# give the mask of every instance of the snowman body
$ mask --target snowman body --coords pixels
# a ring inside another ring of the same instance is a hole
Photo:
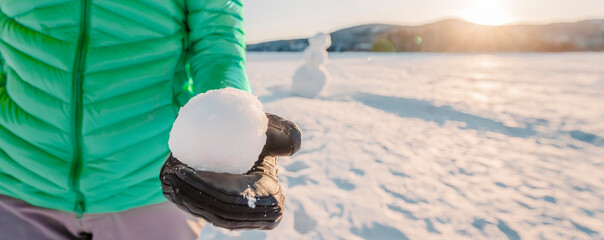
[[[305,48],[304,55],[305,63],[296,71],[294,75],[291,89],[294,94],[304,97],[311,98],[317,97],[324,88],[330,77],[324,64],[327,60],[327,53],[326,49],[331,45],[331,40],[329,34],[319,33],[309,39],[309,47]]]

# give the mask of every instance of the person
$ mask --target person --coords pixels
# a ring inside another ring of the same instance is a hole
[[[209,90],[231,87],[251,92],[245,69],[245,37],[243,29],[242,4],[241,0],[164,0],[134,1],[104,0],[58,1],[9,0],[0,2],[0,175],[0,239],[197,239],[201,225],[197,217],[204,218],[216,225],[233,229],[272,229],[279,222],[283,207],[283,199],[276,175],[276,156],[292,154],[299,149],[299,129],[289,121],[270,115],[267,145],[253,168],[245,176],[193,171],[171,157],[167,144],[171,127],[179,108],[195,95]],[[241,208],[249,198],[241,197],[244,190],[257,196],[257,208]],[[194,196],[193,191],[203,193],[204,197]],[[210,202],[220,202],[220,208]]]

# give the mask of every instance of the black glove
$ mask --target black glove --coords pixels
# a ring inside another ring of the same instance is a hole
[[[280,222],[283,212],[285,199],[278,181],[277,172],[277,156],[290,156],[299,150],[301,145],[301,134],[299,128],[293,123],[275,115],[266,113],[268,118],[267,140],[262,152],[252,168],[245,174],[220,173],[205,171],[196,171],[170,155],[161,169],[160,176],[164,196],[183,210],[195,216],[203,218],[217,226],[229,229],[262,229],[267,230],[274,229]]]

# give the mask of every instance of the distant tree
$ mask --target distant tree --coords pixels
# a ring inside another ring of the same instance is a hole
[[[394,46],[389,40],[384,38],[379,38],[381,39],[377,39],[372,45],[372,49],[370,49],[374,52],[396,52],[396,50]]]

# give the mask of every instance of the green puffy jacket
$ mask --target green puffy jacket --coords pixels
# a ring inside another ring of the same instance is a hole
[[[169,132],[178,110],[191,96],[187,83],[192,78],[193,94],[226,87],[231,87],[251,91],[245,72],[245,42],[243,30],[242,2],[235,0],[0,0],[0,48],[2,68],[0,82],[0,193],[24,200],[37,206],[75,212],[79,214],[113,212],[164,201],[158,176],[161,165],[169,154],[168,143]]]

